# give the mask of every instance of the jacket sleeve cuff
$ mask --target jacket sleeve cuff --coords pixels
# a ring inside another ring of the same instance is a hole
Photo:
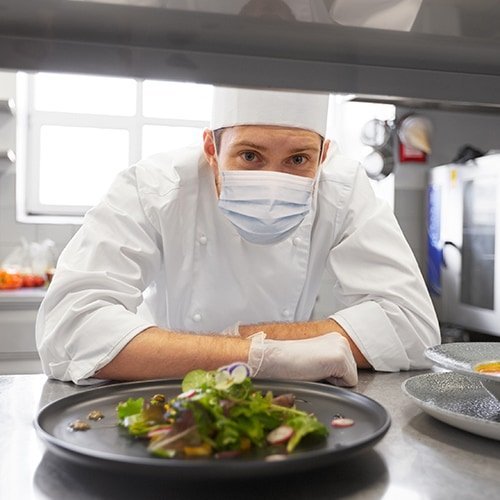
[[[51,375],[55,378],[65,381],[71,381],[78,385],[95,385],[105,383],[106,380],[93,377],[99,370],[105,366],[137,335],[146,329],[155,325],[136,317],[136,322],[124,336],[120,337],[114,345],[113,344],[105,355],[99,358],[96,356],[87,357],[80,359],[76,358],[69,361],[58,363],[49,363]]]
[[[367,301],[337,312],[329,317],[336,322],[345,330],[367,360],[375,370],[391,372],[410,369],[410,363],[403,345],[393,327],[382,308],[375,301]]]

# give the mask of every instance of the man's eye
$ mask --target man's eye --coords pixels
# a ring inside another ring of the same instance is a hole
[[[295,165],[301,165],[306,162],[306,158],[304,156],[300,155],[297,155],[292,157],[292,163]]]
[[[250,162],[255,160],[256,158],[256,154],[253,152],[244,152],[242,155],[245,161],[249,161]]]

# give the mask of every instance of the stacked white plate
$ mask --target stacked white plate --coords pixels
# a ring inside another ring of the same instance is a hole
[[[409,378],[401,385],[406,395],[428,414],[450,425],[484,437],[500,440],[500,376],[476,371],[475,367],[482,363],[500,361],[500,342],[479,342],[475,343],[453,343],[436,346],[428,349],[425,356],[437,366],[449,370],[424,374]]]

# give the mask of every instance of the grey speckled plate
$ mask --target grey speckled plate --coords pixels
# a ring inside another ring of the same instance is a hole
[[[444,368],[464,374],[477,376],[484,380],[500,381],[500,377],[498,376],[475,372],[473,368],[479,363],[500,360],[500,341],[498,342],[469,342],[451,343],[439,345],[429,348],[425,351],[425,356],[435,364]]]
[[[488,391],[500,401],[500,376],[474,371],[474,366],[480,363],[495,361],[500,361],[500,342],[494,342],[490,343],[484,342],[467,342],[463,343],[452,343],[435,346],[426,350],[425,354],[427,358],[437,365],[442,367],[465,375],[477,377]]]
[[[460,429],[491,439],[500,440],[500,404],[489,392],[485,390],[478,378],[470,377],[452,372],[444,372],[419,375],[406,380],[402,385],[403,392],[424,411],[435,418]]]

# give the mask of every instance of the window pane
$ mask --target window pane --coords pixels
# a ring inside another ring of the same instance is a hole
[[[40,73],[35,75],[34,96],[35,109],[43,111],[49,111],[130,116],[136,113],[136,82],[132,79],[95,76],[60,74]]]
[[[143,132],[142,157],[146,157],[156,153],[175,149],[195,143],[202,144],[202,138],[203,128],[158,126],[149,125],[143,127]]]
[[[41,127],[40,147],[40,202],[47,205],[90,206],[95,205],[105,193],[118,172],[128,166],[129,134],[127,130],[78,127],[45,126]]]
[[[466,304],[485,309],[494,310],[495,254],[496,199],[496,184],[495,179],[484,178],[464,183],[463,198],[463,235],[461,285],[460,301]]]
[[[143,111],[145,116],[151,117],[209,121],[210,117],[212,100],[212,86],[199,84],[187,83],[152,81],[145,80],[143,86]]]

